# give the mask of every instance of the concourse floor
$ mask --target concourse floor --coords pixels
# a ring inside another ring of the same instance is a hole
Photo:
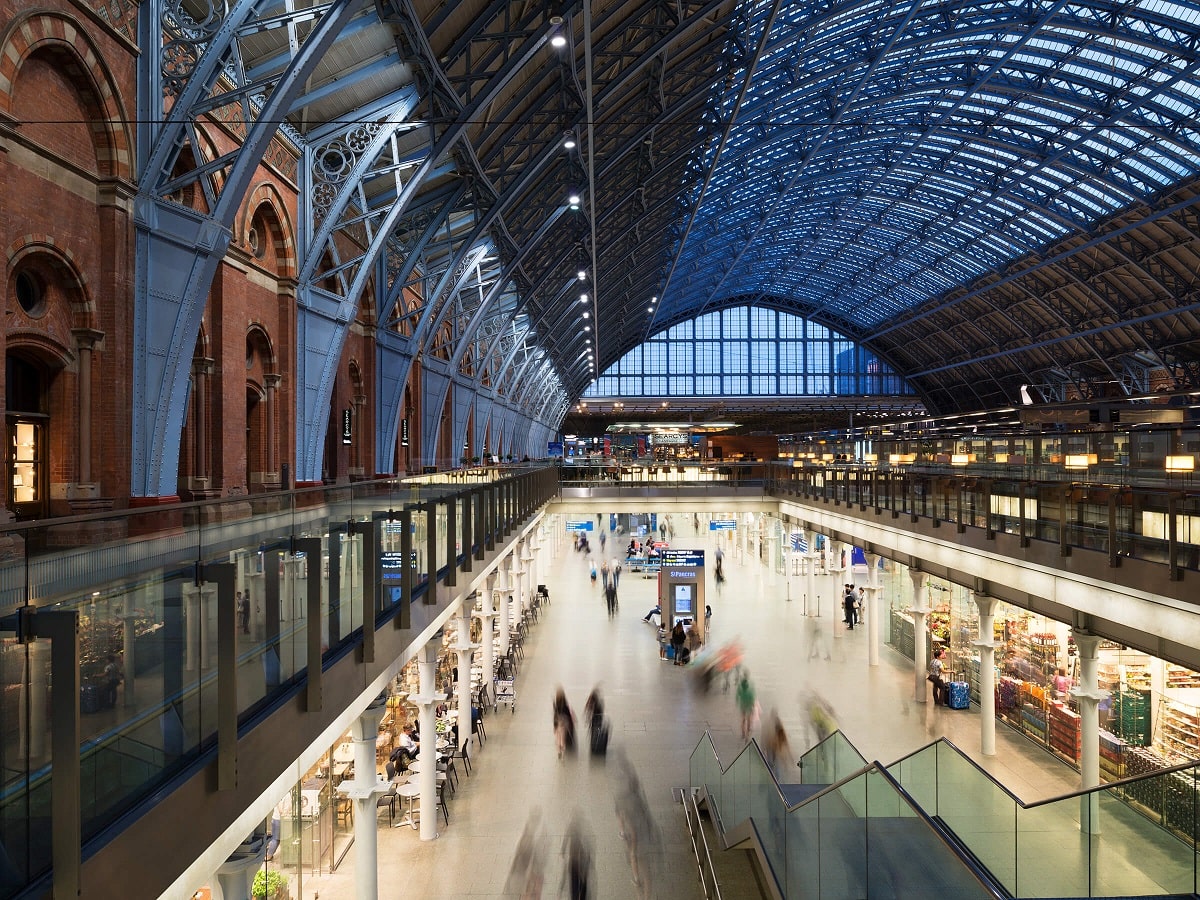
[[[539,822],[545,870],[544,897],[565,896],[563,838],[572,822],[579,822],[590,843],[594,865],[591,897],[638,897],[613,807],[624,754],[638,775],[661,838],[644,896],[702,897],[681,810],[671,791],[688,783],[688,758],[706,728],[710,730],[723,761],[731,761],[741,745],[732,692],[700,695],[688,670],[659,660],[655,629],[642,618],[653,605],[656,581],[625,570],[619,584],[619,613],[610,621],[599,586],[589,582],[588,563],[563,536],[556,551],[546,551],[540,580],[548,585],[552,601],[532,629],[517,679],[515,712],[502,708],[486,715],[487,743],[471,747],[473,771],[448,798],[450,819],[437,840],[423,843],[409,826],[390,828],[386,812],[379,817],[379,896],[504,897],[505,883],[520,835],[531,818]],[[817,620],[816,658],[808,657],[814,622],[795,600],[804,579],[784,577],[731,553],[726,555],[727,580],[719,592],[707,572],[708,599],[714,612],[708,639],[718,644],[739,637],[764,712],[775,706],[789,733],[793,760],[809,746],[802,701],[808,691],[820,693],[835,709],[840,727],[865,756],[887,763],[944,735],[978,761],[1023,800],[1035,800],[1076,789],[1079,775],[1001,724],[997,726],[997,755],[981,759],[978,709],[955,711],[913,701],[913,667],[887,646],[880,647],[879,666],[869,667],[865,626],[843,634],[826,615]],[[579,720],[587,693],[599,685],[613,727],[608,763],[596,766],[582,753],[558,760],[551,722],[552,697],[562,684]],[[304,897],[340,900],[355,897],[353,847],[336,873],[304,876]],[[715,549],[709,532],[693,533],[690,523],[674,536],[673,547]],[[609,540],[608,553],[624,549],[625,539]]]

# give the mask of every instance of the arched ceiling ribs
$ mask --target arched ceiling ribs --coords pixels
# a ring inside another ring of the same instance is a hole
[[[1196,204],[1196,197],[1189,193],[1185,198],[1168,201],[1163,207],[1148,210],[1113,228],[1102,229],[1083,243],[1068,242],[1064,249],[1050,248],[1050,255],[1038,261],[1035,268],[1040,268],[1058,265],[1074,254],[1083,252],[1095,246],[1100,246],[1118,236],[1138,229],[1164,218],[1169,218],[1181,211]],[[913,325],[949,306],[966,303],[984,291],[992,290],[1011,281],[1025,277],[1029,271],[1028,267],[1014,265],[993,279],[983,279],[961,292],[932,301],[897,316],[889,323],[878,326],[873,333],[875,338],[882,338],[899,328]]]

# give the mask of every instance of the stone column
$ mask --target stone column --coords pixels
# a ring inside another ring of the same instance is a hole
[[[1098,706],[1109,694],[1099,689],[1097,680],[1098,652],[1101,637],[1080,629],[1073,629],[1072,633],[1078,650],[1079,666],[1079,685],[1072,692],[1079,707],[1081,739],[1081,789],[1096,787],[1100,784],[1099,759],[1099,727]],[[1080,820],[1083,833],[1097,834],[1101,833],[1099,814],[1099,794],[1095,792],[1081,797]]]
[[[264,438],[265,460],[265,473],[278,474],[277,464],[276,437],[276,395],[282,377],[278,374],[271,373],[264,376],[265,400],[265,431]]]
[[[523,542],[516,546],[512,559],[511,585],[512,589],[510,604],[510,630],[514,630],[523,610],[525,564],[524,559],[525,548]]]
[[[491,689],[494,670],[495,654],[493,637],[494,633],[495,607],[494,608],[495,592],[494,586],[497,580],[497,572],[492,572],[487,576],[486,585],[481,597],[481,609],[474,614],[481,620],[481,666],[483,683]]]
[[[204,491],[211,488],[207,427],[207,393],[209,380],[215,370],[215,361],[212,357],[193,360],[192,376],[194,395],[192,411],[193,459],[193,473],[188,487],[194,491]]]
[[[422,749],[421,754],[422,763],[418,778],[420,805],[420,839],[425,842],[438,838],[437,824],[438,820],[436,766],[436,726],[435,705],[440,699],[436,694],[435,684],[437,655],[440,648],[440,638],[435,638],[421,647],[418,658],[419,686],[420,696],[408,699],[419,706],[418,718]]]
[[[881,620],[879,575],[878,564],[880,558],[878,554],[867,554],[868,574],[868,582],[866,586],[866,621],[868,633],[868,660],[870,666],[879,666],[880,625]]]
[[[978,649],[980,658],[979,683],[981,718],[981,753],[986,756],[994,756],[996,752],[995,695],[995,652],[996,646],[993,629],[996,610],[999,601],[995,598],[976,593],[974,598],[979,614],[979,630],[978,639],[971,645]]]
[[[819,615],[819,606],[817,602],[816,571],[818,560],[818,553],[816,547],[816,532],[807,528],[806,533],[808,544],[806,573],[805,578],[805,611],[807,615]]]
[[[522,600],[520,608],[523,612],[531,607],[532,594],[535,587],[533,580],[536,569],[535,557],[527,540],[522,557],[522,567],[523,579],[520,583],[522,587]]]
[[[123,698],[123,705],[128,708],[136,707],[135,673],[136,669],[136,631],[135,626],[136,616],[130,612],[123,615],[123,652],[122,657],[124,673]]]
[[[379,723],[386,709],[382,705],[365,710],[351,725],[354,748],[354,779],[341,782],[338,791],[354,801],[355,895],[356,900],[377,900],[379,895],[378,874],[378,855],[377,798],[389,789],[388,783],[378,778],[376,767],[376,746]]]
[[[94,347],[103,337],[105,333],[89,329],[73,329],[71,334],[75,337],[77,351],[79,355],[78,413],[79,422],[77,451],[79,464],[78,472],[79,488],[84,492],[92,490],[92,411],[93,407],[92,388],[92,360]]]
[[[908,573],[913,585],[913,605],[910,611],[914,621],[914,699],[920,703],[926,702],[928,691],[925,687],[928,664],[926,645],[927,641],[927,630],[926,617],[930,610],[927,605],[926,575],[918,569],[910,569]]]
[[[510,645],[510,601],[511,567],[515,563],[511,555],[509,558],[500,562],[498,569],[498,600],[497,613],[499,624],[499,651],[501,656],[507,655]]]
[[[457,641],[453,648],[458,655],[458,723],[459,749],[468,744],[472,733],[471,670],[474,652],[481,645],[470,642],[470,620],[472,609],[470,598],[464,598],[458,619]]]

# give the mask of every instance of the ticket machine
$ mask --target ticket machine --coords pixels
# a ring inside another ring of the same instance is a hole
[[[659,574],[659,598],[662,624],[670,631],[678,620],[683,620],[690,630],[695,630],[702,643],[705,639],[704,632],[705,618],[704,551],[664,548],[661,552],[661,566]]]

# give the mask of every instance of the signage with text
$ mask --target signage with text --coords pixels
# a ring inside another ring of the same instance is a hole
[[[710,531],[736,529],[737,525],[736,520],[730,519],[724,520],[714,520],[710,521],[709,526]]]
[[[704,566],[704,550],[694,550],[665,548],[661,551],[661,560],[663,568],[692,568]]]
[[[567,520],[566,527],[566,531],[573,531],[577,532],[582,531],[593,531],[594,527],[593,521],[589,519],[587,520]]]
[[[342,419],[342,444],[347,445],[352,444],[352,410],[348,407],[343,410]]]

